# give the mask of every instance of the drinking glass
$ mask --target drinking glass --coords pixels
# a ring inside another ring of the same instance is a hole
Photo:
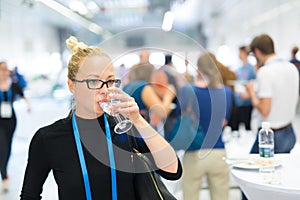
[[[122,118],[118,111],[114,110],[113,107],[116,104],[120,103],[120,100],[118,99],[111,99],[111,101],[109,102],[101,102],[100,105],[104,111],[105,112],[110,115],[114,117],[117,123],[115,127],[114,128],[115,133],[120,134],[127,132],[132,126],[132,121],[128,119],[124,118],[122,120]],[[118,85],[117,83],[113,86],[119,88],[120,86],[120,82]]]

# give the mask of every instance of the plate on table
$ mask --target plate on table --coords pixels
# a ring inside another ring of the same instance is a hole
[[[236,160],[235,163],[232,164],[232,167],[241,169],[245,169],[258,170],[261,166],[271,164],[272,160],[263,160],[259,158],[250,158],[252,159],[242,160]],[[279,159],[274,158],[273,160],[275,168],[281,166],[281,163]]]

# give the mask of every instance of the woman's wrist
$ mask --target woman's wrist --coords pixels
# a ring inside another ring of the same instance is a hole
[[[141,116],[137,118],[133,121],[132,121],[134,125],[137,129],[140,134],[144,139],[148,139],[152,138],[157,135],[158,135],[158,134],[144,118],[140,115]]]
[[[168,93],[164,95],[163,100],[164,103],[171,103],[173,100],[175,96],[173,93]]]
[[[143,117],[139,114],[140,115],[136,115],[138,116],[133,119],[130,119],[135,126],[141,125],[144,124],[144,120],[145,121]]]

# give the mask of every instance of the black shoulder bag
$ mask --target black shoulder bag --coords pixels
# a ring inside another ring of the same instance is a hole
[[[138,151],[137,146],[138,146],[133,134],[133,137],[130,137],[129,140],[131,147],[133,151],[133,164],[135,172],[134,177],[134,183],[135,193],[136,199],[141,200],[176,200],[176,199],[168,190],[160,178],[154,171],[153,164],[147,156],[143,154]]]

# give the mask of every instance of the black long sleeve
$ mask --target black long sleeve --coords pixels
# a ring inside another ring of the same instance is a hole
[[[62,119],[49,126],[40,129],[33,138],[30,145],[28,163],[26,169],[21,195],[21,200],[32,200],[41,199],[42,187],[51,169],[58,187],[59,200],[80,200],[85,199],[85,191],[79,159],[73,134],[71,119]],[[99,117],[99,123],[84,122],[79,127],[83,150],[88,172],[92,196],[93,200],[111,199],[111,180],[109,162],[106,139],[104,129],[103,117]],[[130,146],[126,134],[113,134],[113,129],[111,131],[114,147],[114,151],[117,169],[117,183],[118,199],[123,200],[135,200],[134,191],[131,153]],[[173,174],[165,172],[164,176],[178,178],[181,174],[181,166],[179,163],[178,172]],[[141,150],[146,152],[146,149]]]
[[[24,181],[22,191],[22,196],[21,194],[22,199],[30,199],[32,200],[37,199],[41,199],[40,195],[42,192],[42,187],[50,171],[50,167],[47,160],[47,154],[45,153],[43,137],[42,136],[42,132],[38,132],[34,137],[30,145],[29,151],[29,155],[28,164],[26,169]]]

